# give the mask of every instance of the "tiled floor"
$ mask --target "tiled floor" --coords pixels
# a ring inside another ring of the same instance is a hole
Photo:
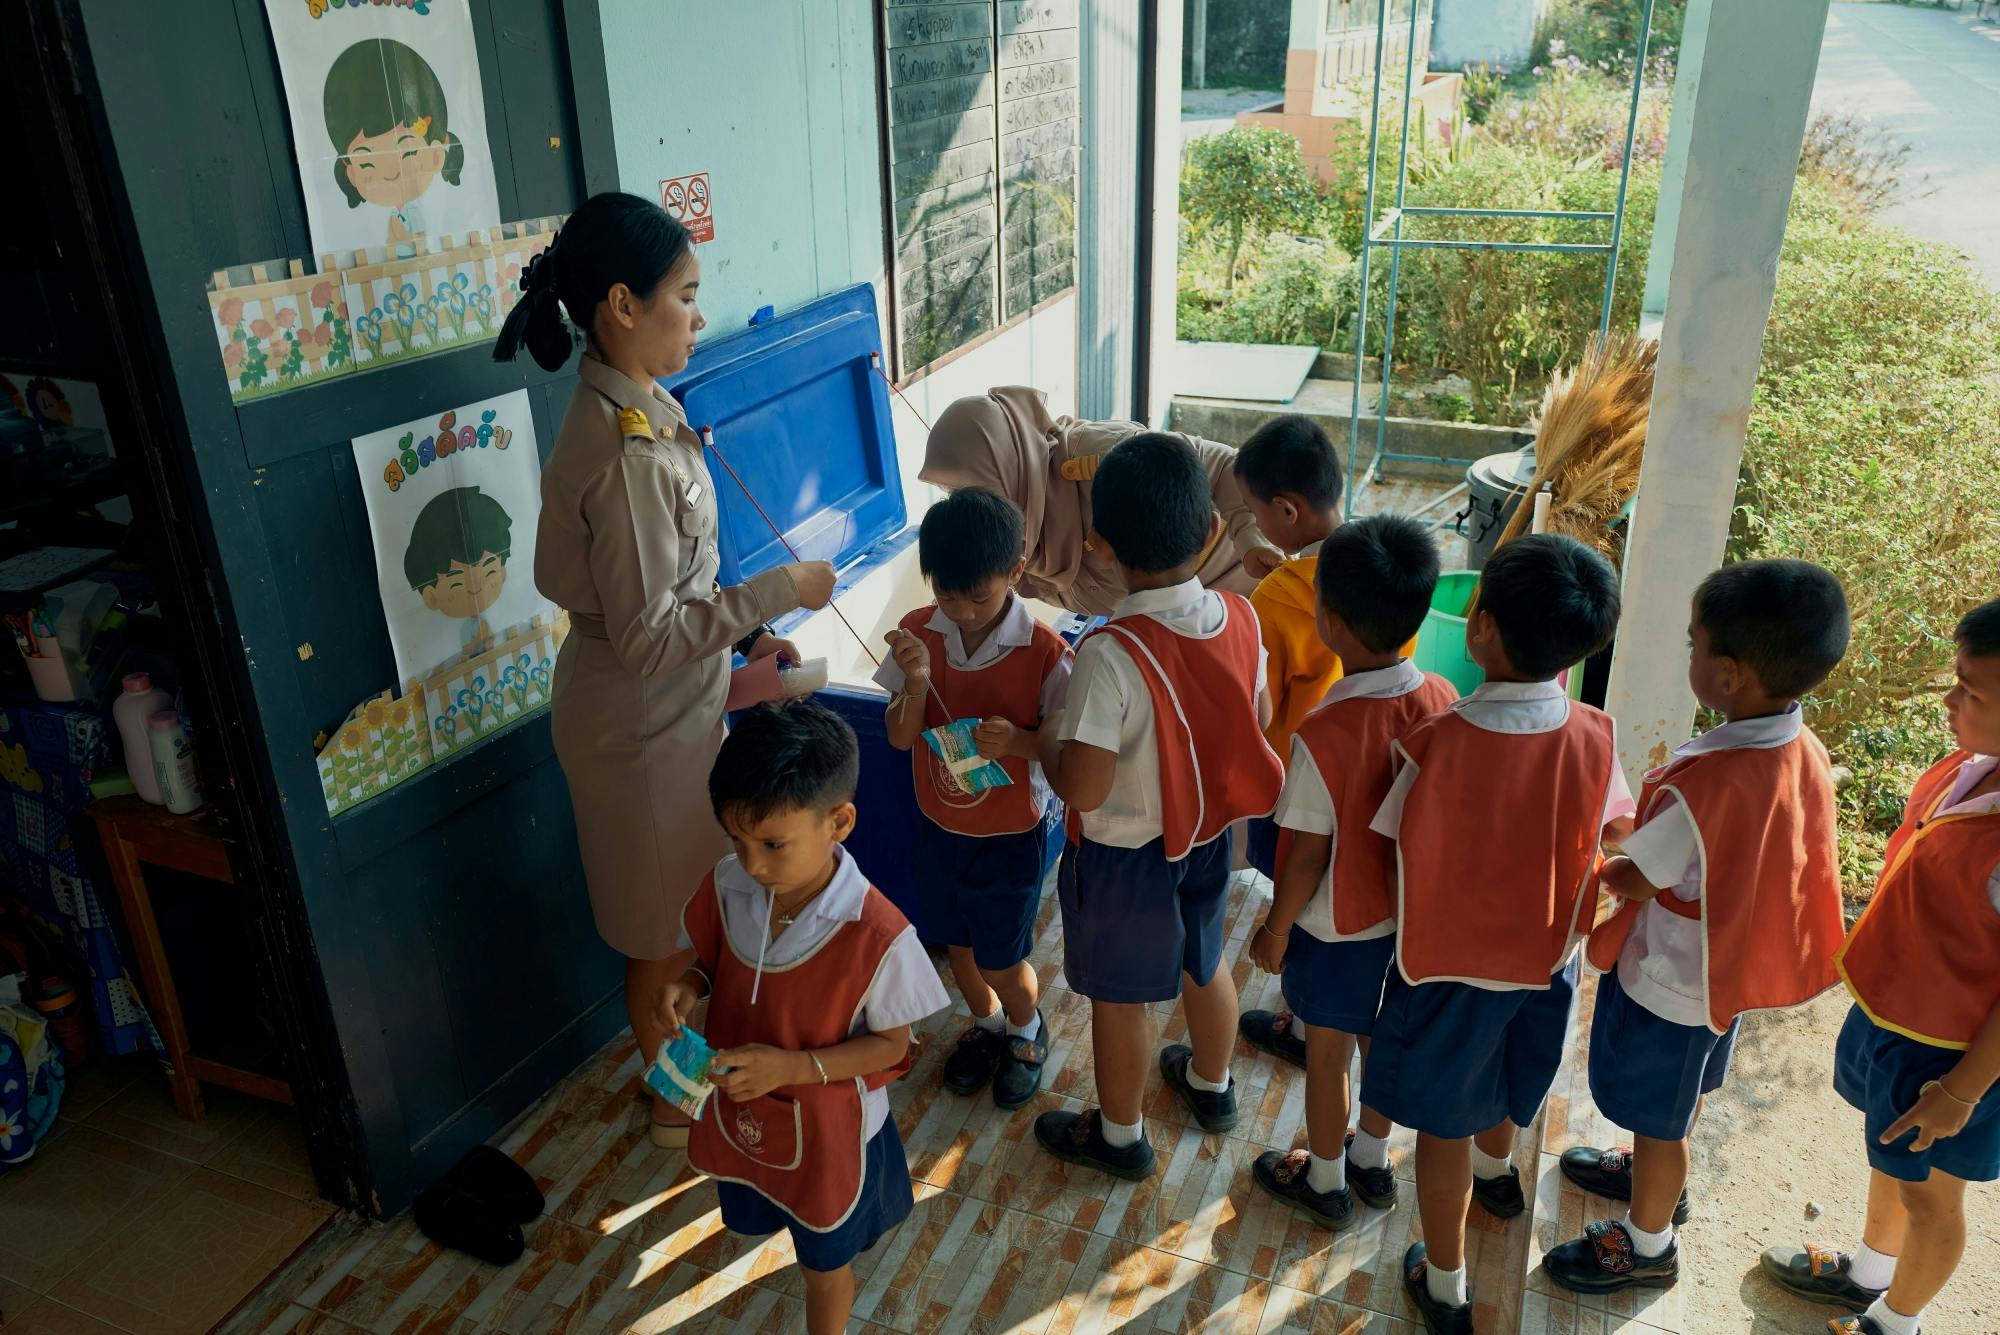
[[[1414,1331],[1397,1270],[1415,1227],[1412,1188],[1392,1213],[1364,1210],[1356,1227],[1336,1237],[1253,1187],[1248,1164],[1263,1149],[1302,1142],[1303,1073],[1241,1047],[1235,1070],[1246,1117],[1232,1136],[1204,1135],[1188,1126],[1172,1096],[1157,1088],[1147,1111],[1161,1166],[1146,1182],[1121,1183],[1057,1163],[1036,1149],[1028,1128],[1038,1113],[1091,1100],[1087,1004],[1062,986],[1054,896],[1046,898],[1036,952],[1053,1040],[1044,1093],[1014,1115],[941,1091],[937,1072],[963,1015],[933,1017],[915,1070],[891,1089],[919,1195],[913,1217],[860,1260],[855,1329],[960,1332],[1219,1331],[1326,1335]],[[627,1041],[604,1050],[526,1116],[501,1143],[538,1177],[549,1202],[520,1261],[498,1271],[430,1245],[409,1222],[337,1221],[223,1328],[231,1332],[773,1331],[802,1329],[802,1287],[787,1240],[748,1241],[722,1229],[711,1186],[688,1170],[681,1153],[653,1150],[634,1088],[640,1060]],[[1505,1226],[1473,1209],[1472,1280],[1481,1332],[1514,1330],[1521,1307],[1529,1231],[1524,1220]],[[1250,969],[1246,943],[1268,896],[1268,882],[1245,875],[1231,921],[1230,952],[1245,1007],[1278,1004],[1276,981]],[[1410,1139],[1401,1134],[1392,1153],[1407,1175]],[[1533,1163],[1532,1136],[1524,1136],[1519,1161]],[[1180,1037],[1180,1022],[1169,1020],[1161,1040]]]
[[[207,1092],[209,1115],[198,1124],[176,1115],[163,1079],[145,1063],[97,1063],[82,1068],[70,1081],[55,1132],[29,1163],[0,1177],[0,1309],[8,1335],[100,1335],[105,1332],[157,1335],[205,1331],[224,1317],[335,1213],[317,1198],[292,1112],[220,1090]]]

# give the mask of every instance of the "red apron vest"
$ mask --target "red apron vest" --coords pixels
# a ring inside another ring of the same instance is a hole
[[[1443,678],[1427,672],[1420,687],[1396,697],[1354,697],[1323,704],[1299,724],[1296,735],[1309,751],[1328,790],[1335,815],[1331,916],[1335,932],[1347,937],[1394,918],[1396,844],[1368,828],[1391,788],[1396,770],[1393,743],[1425,717],[1445,710],[1458,696],[1453,686]],[[1289,844],[1290,830],[1281,832],[1281,843]]]
[[[1259,723],[1255,684],[1261,644],[1256,619],[1247,600],[1233,593],[1214,591],[1224,601],[1225,623],[1213,636],[1184,635],[1146,613],[1120,617],[1091,633],[1114,636],[1137,667],[1151,697],[1160,775],[1163,843],[1169,862],[1220,836],[1235,820],[1271,813],[1284,781],[1283,763],[1265,740]],[[1073,811],[1069,819],[1069,839],[1080,840],[1080,820]]]
[[[1545,988],[1576,938],[1579,914],[1594,883],[1604,805],[1617,759],[1611,719],[1592,707],[1572,702],[1564,726],[1544,733],[1502,733],[1485,730],[1450,711],[1422,720],[1397,745],[1420,771],[1406,797],[1397,842],[1399,865],[1398,966],[1407,981],[1446,980],[1487,982],[1526,988]]]
[[[1968,753],[1948,755],[1916,783],[1902,824],[1888,844],[1875,895],[1835,956],[1836,966],[1857,1003],[1877,1026],[1943,1049],[1967,1050],[2000,998],[2000,917],[1989,898],[1988,878],[2000,860],[2000,812],[1938,816]]]
[[[1685,902],[1664,891],[1652,901],[1667,911],[1702,923],[1704,942],[1704,985],[1709,1027],[1720,1035],[1740,1013],[1800,1005],[1837,984],[1833,960],[1843,929],[1836,835],[1836,804],[1827,752],[1816,736],[1803,728],[1797,738],[1781,747],[1722,749],[1683,757],[1646,775],[1639,806],[1642,820],[1653,817],[1670,793],[1684,805],[1696,828],[1702,860],[1702,897]],[[1645,905],[1628,901],[1591,933],[1587,951],[1593,969],[1613,969]]]
[[[925,729],[936,728],[959,718],[1003,717],[1021,729],[1039,727],[1042,684],[1069,651],[1063,639],[1047,626],[1036,620],[1032,644],[1013,649],[985,668],[966,670],[950,667],[945,649],[945,634],[928,627],[931,608],[911,613],[899,624],[922,642],[930,655],[935,692],[925,692]],[[1044,813],[1036,801],[1031,761],[1007,756],[999,761],[1013,783],[970,796],[960,792],[928,743],[920,740],[910,748],[914,786],[920,810],[939,827],[963,835],[986,836],[1026,832],[1037,827]],[[945,705],[954,713],[946,718]]]
[[[861,1103],[863,1089],[881,1087],[909,1069],[908,1054],[897,1067],[856,1080],[782,1087],[741,1105],[717,1089],[691,1129],[688,1153],[690,1164],[712,1177],[754,1188],[814,1231],[828,1232],[846,1221],[858,1201],[863,1183],[866,1126]],[[716,1051],[755,1042],[793,1051],[829,1047],[848,1041],[881,962],[908,922],[883,895],[869,888],[860,920],[843,924],[805,958],[782,967],[765,966],[756,1005],[749,1000],[756,980],[756,961],[737,955],[727,938],[712,872],[686,907],[683,919],[701,965],[713,977],[707,1040]]]

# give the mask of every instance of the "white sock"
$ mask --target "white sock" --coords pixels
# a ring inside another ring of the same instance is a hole
[[[1921,1309],[1916,1315],[1904,1315],[1889,1307],[1885,1296],[1876,1298],[1864,1314],[1873,1320],[1886,1335],[1918,1335],[1920,1328]]]
[[[1352,1142],[1347,1146],[1346,1157],[1356,1168],[1369,1169],[1383,1169],[1388,1167],[1388,1150],[1389,1142],[1386,1137],[1377,1137],[1362,1128],[1356,1128]]]
[[[1506,1176],[1512,1167],[1510,1159],[1487,1154],[1475,1143],[1470,1148],[1472,1171],[1476,1178],[1489,1180]]]
[[[1850,1277],[1858,1286],[1884,1292],[1891,1283],[1897,1264],[1898,1257],[1878,1252],[1864,1242],[1850,1258]]]
[[[1017,1025],[1009,1019],[1005,1023],[1005,1032],[1011,1038],[1035,1039],[1040,1030],[1042,1021],[1039,1012],[1036,1012],[1025,1025]]]
[[[1468,1303],[1467,1272],[1464,1266],[1448,1271],[1443,1269],[1434,1262],[1426,1262],[1426,1286],[1432,1300],[1456,1306]]]
[[[1004,1032],[1007,1024],[1004,1009],[996,1005],[994,1011],[985,1016],[973,1016],[975,1025],[989,1033],[998,1034]]]
[[[1322,1194],[1342,1189],[1346,1186],[1346,1162],[1344,1154],[1328,1159],[1313,1153],[1310,1159],[1308,1174],[1308,1186],[1315,1192]]]
[[[1289,1028],[1290,1037],[1302,1041],[1306,1038],[1306,1027],[1304,1021],[1295,1013],[1290,1017]]]
[[[1122,1148],[1135,1144],[1143,1138],[1144,1130],[1143,1120],[1133,1124],[1123,1124],[1114,1121],[1100,1110],[1099,1115],[1100,1130],[1107,1143],[1114,1148]]]
[[[1231,1078],[1227,1069],[1220,1083],[1211,1082],[1200,1075],[1191,1060],[1185,1070],[1185,1079],[1190,1088],[1199,1091],[1215,1093],[1225,1092],[1230,1088]]]
[[[1626,1230],[1632,1241],[1636,1255],[1644,1259],[1656,1258],[1664,1253],[1675,1237],[1674,1227],[1670,1219],[1666,1229],[1656,1232],[1650,1232],[1641,1228],[1631,1221],[1629,1210],[1625,1222]]]

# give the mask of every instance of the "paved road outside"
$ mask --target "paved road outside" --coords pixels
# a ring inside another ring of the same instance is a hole
[[[1814,108],[1838,106],[1860,110],[1912,149],[1902,199],[1881,214],[1883,220],[1968,253],[1996,291],[2000,291],[2000,24],[1974,18],[1975,0],[1967,0],[1961,12],[1883,3],[1835,3],[1830,12],[1814,94]]]

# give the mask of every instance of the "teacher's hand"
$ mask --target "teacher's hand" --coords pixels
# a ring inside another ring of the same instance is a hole
[[[1282,556],[1273,549],[1260,546],[1251,546],[1241,555],[1241,564],[1246,573],[1260,580],[1269,575],[1279,567],[1283,560]]]
[[[800,606],[809,610],[821,610],[831,601],[836,574],[832,565],[824,561],[802,561],[782,567],[792,581]]]
[[[803,661],[795,644],[787,639],[766,632],[753,642],[746,656],[746,661],[754,662],[776,654],[783,654],[789,662],[796,665]]]

